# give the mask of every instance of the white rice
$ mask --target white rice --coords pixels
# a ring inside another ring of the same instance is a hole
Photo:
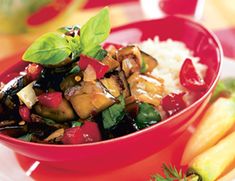
[[[183,42],[175,41],[171,40],[173,39],[169,39],[165,41],[159,41],[159,37],[155,37],[154,40],[150,39],[147,40],[139,44],[140,49],[152,56],[158,61],[158,66],[153,70],[152,74],[155,76],[162,78],[164,81],[165,88],[166,94],[171,93],[178,93],[186,90],[181,86],[181,85],[179,81],[179,74],[181,67],[183,63],[186,58],[190,58],[192,61],[196,69],[198,74],[202,77],[204,77],[206,72],[207,66],[204,65],[199,62],[200,59],[198,57],[194,57],[192,51],[188,49],[184,43]]]

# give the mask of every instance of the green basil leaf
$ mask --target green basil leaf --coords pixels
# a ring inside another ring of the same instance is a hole
[[[19,139],[21,140],[30,142],[32,139],[32,134],[30,133],[25,135],[24,135],[18,138]]]
[[[102,60],[106,57],[108,52],[105,50],[101,48],[96,54],[94,58],[98,60]]]
[[[53,65],[57,64],[61,62],[70,55],[72,51],[70,45],[67,41],[66,37],[63,35],[59,33],[51,32],[52,33],[47,33],[43,35],[34,42],[26,51],[23,56],[23,60],[26,61],[42,64],[47,65]]]
[[[72,123],[72,127],[76,127],[79,126],[79,128],[82,124],[82,122],[77,121],[73,121]]]
[[[79,72],[80,72],[80,67],[77,65],[75,66],[70,70],[68,74],[75,74]]]
[[[73,37],[69,36],[66,36],[68,42],[72,52],[72,59],[73,59],[79,56],[81,52],[80,41],[80,37],[78,36]]]
[[[103,8],[98,14],[90,19],[86,24],[81,27],[80,35],[81,39],[82,53],[85,54],[86,54],[96,47],[105,40],[108,36],[110,32],[110,26],[109,13],[108,8]]]
[[[142,129],[150,126],[154,124],[155,124],[161,120],[161,116],[160,115],[154,107],[147,103],[140,103],[139,108],[139,112],[136,118],[136,124],[139,129]]]
[[[140,71],[141,73],[145,73],[147,70],[147,65],[142,55],[142,63]]]
[[[118,98],[120,102],[120,103],[115,104],[108,108],[102,112],[103,123],[104,129],[109,129],[114,126],[118,124],[123,118],[125,114],[124,110],[125,106],[124,96],[123,98],[123,96],[119,96],[119,98]]]

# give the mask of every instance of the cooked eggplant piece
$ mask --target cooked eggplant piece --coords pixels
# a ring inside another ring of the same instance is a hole
[[[26,85],[27,85],[27,80],[25,76],[19,76],[15,78],[11,80],[11,81],[4,85],[4,86],[0,91],[0,103],[1,103],[7,107],[7,108],[11,109],[15,109],[19,104],[19,100],[16,94],[19,91]]]
[[[61,83],[60,82],[60,87],[62,91],[64,91],[71,87],[75,86],[78,82],[77,82],[75,78],[77,75],[76,74],[72,74],[70,75],[69,75],[63,79]]]
[[[128,46],[121,48],[117,51],[117,60],[122,63],[122,69],[127,77],[129,77],[132,73],[136,72],[140,72],[142,66],[144,62],[143,62],[142,58],[141,53],[138,47],[133,45],[129,45],[131,46]]]
[[[107,71],[112,71],[121,65],[120,64],[117,60],[116,60],[110,56],[108,54],[101,62],[104,64],[109,66],[109,70]]]
[[[146,71],[144,72],[152,72],[154,68],[158,65],[158,61],[150,55],[142,51],[141,52],[142,59],[146,65]]]
[[[4,121],[0,121],[0,128],[2,128],[8,126],[17,125],[17,121],[15,120],[2,120]]]
[[[135,99],[141,102],[145,102],[151,104],[158,107],[164,94],[164,82],[162,79],[150,76],[151,75],[144,75],[137,72],[133,74],[128,78],[128,82],[130,86],[131,95],[135,97]]]
[[[62,122],[66,121],[70,121],[76,118],[76,116],[72,108],[67,100],[63,98],[61,104],[56,108],[51,108],[44,106],[39,103],[37,103],[34,107],[35,110],[37,114],[43,117],[51,119],[55,121]]]
[[[71,89],[72,93],[66,93],[70,96],[67,96],[67,97],[71,103],[75,111],[80,117],[80,118],[85,119],[92,115],[97,113],[105,109],[110,106],[115,102],[115,98],[104,88],[100,82],[96,81],[97,82],[82,82],[80,86],[79,86],[75,89]]]
[[[129,86],[127,80],[123,71],[120,71],[118,74],[120,79],[122,83],[122,85],[120,82],[120,84],[122,87],[123,92],[122,93],[124,97],[125,98],[130,96],[130,91]]]
[[[104,78],[100,80],[100,81],[109,92],[115,97],[117,97],[121,95],[122,87],[120,85],[120,81],[118,76],[112,75],[108,78]]]
[[[2,134],[13,137],[18,137],[23,135],[26,134],[27,130],[27,125],[22,126],[18,125],[12,125],[10,126],[1,127],[0,130],[0,134]]]

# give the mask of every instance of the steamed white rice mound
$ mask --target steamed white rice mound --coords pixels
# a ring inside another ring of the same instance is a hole
[[[203,78],[205,75],[207,67],[199,62],[199,58],[193,56],[193,52],[187,48],[185,44],[183,42],[175,41],[171,40],[173,39],[169,39],[165,41],[159,41],[159,37],[155,37],[154,40],[150,39],[147,40],[139,44],[140,49],[152,56],[158,61],[158,66],[153,70],[152,74],[155,76],[162,78],[164,80],[165,90],[167,94],[170,93],[175,93],[184,92],[185,88],[181,86],[180,82],[179,81],[179,73],[181,69],[181,67],[183,63],[186,58],[190,58],[192,61],[195,67],[198,74]]]

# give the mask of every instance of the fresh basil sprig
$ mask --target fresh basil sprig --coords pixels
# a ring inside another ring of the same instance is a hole
[[[98,14],[90,19],[86,24],[82,26],[80,33],[81,39],[81,43],[82,53],[88,55],[95,55],[100,49],[100,44],[109,36],[110,30],[110,24],[109,13],[108,8],[103,8]]]
[[[23,60],[26,61],[43,64],[46,65],[52,65],[60,63],[63,60],[69,56],[72,52],[72,50],[65,36],[62,34],[54,32],[50,32],[45,34],[36,40],[27,50],[24,54],[23,56]]]
[[[27,49],[22,58],[25,61],[37,63],[45,65],[55,65],[61,63],[65,59],[71,55],[73,59],[74,58],[78,57],[81,53],[96,58],[97,54],[101,49],[100,43],[102,43],[108,36],[110,32],[110,28],[109,13],[108,8],[103,8],[98,14],[90,19],[87,23],[83,25],[80,32],[80,36],[71,37],[64,34],[63,31],[67,31],[72,28],[65,29],[67,28],[60,29],[62,31],[47,33],[43,35],[39,38]]]
[[[103,123],[104,129],[109,129],[118,124],[123,118],[125,114],[124,110],[125,106],[124,96],[123,98],[123,96],[119,96],[119,98],[118,98],[120,102],[113,105],[102,112]]]

